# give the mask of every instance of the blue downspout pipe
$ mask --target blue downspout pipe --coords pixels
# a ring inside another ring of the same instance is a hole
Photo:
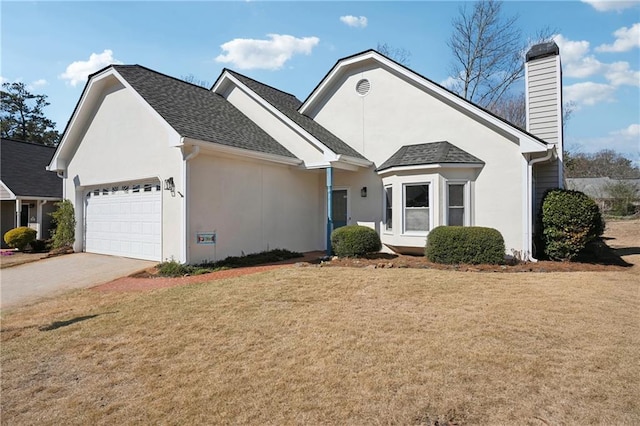
[[[333,228],[332,205],[332,197],[333,175],[333,168],[329,166],[326,170],[327,201],[327,222],[326,245],[326,255],[330,257],[332,253],[331,242],[331,235]]]

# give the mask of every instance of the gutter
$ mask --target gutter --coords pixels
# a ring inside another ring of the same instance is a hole
[[[544,157],[531,159],[527,161],[526,180],[527,191],[526,202],[526,215],[527,219],[526,224],[526,245],[527,249],[526,254],[526,260],[534,263],[539,260],[532,256],[532,249],[533,243],[532,239],[533,201],[533,196],[532,173],[533,165],[539,163],[547,161],[553,157],[557,157],[556,149],[551,148]]]
[[[183,259],[186,264],[189,260],[189,241],[190,219],[189,208],[187,196],[189,185],[189,175],[190,177],[188,162],[198,156],[200,152],[200,146],[196,145],[192,145],[192,151],[183,158],[183,189],[182,200],[184,216],[183,225],[183,242],[184,246],[183,255]],[[181,139],[183,152],[186,147],[184,144],[184,138]]]

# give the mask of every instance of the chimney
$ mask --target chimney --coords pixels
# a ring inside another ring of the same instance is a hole
[[[555,143],[558,157],[557,174],[557,187],[563,187],[562,164],[563,146],[562,87],[562,75],[559,48],[555,42],[552,41],[535,45],[526,53],[525,74],[526,114],[526,123],[527,131],[549,143]]]

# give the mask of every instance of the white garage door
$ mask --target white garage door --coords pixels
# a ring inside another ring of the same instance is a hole
[[[161,215],[162,207],[161,188],[159,183],[146,181],[126,184],[116,184],[93,189],[86,194],[85,223],[85,251],[93,253],[112,255],[157,261],[161,261]]]

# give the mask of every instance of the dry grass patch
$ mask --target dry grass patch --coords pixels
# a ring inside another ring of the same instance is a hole
[[[227,280],[144,293],[121,294],[79,291],[60,298],[2,314],[2,385],[1,404],[3,424],[222,424],[432,424],[436,421],[460,424],[640,424],[639,285],[637,270],[616,273],[481,274],[428,270],[368,270],[344,268],[288,268]]]

